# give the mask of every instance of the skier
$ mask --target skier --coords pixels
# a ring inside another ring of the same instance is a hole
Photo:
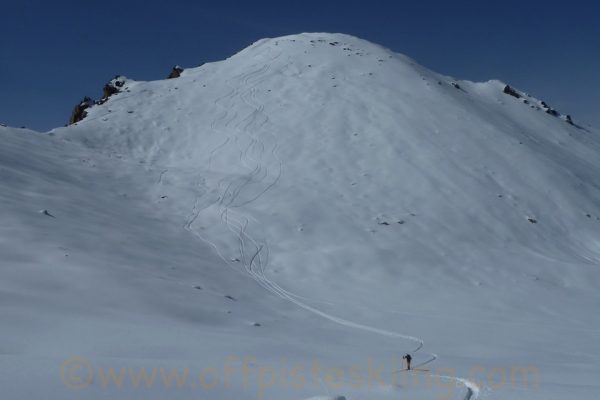
[[[407,368],[407,370],[411,370],[411,362],[412,358],[410,354],[407,353],[407,354],[403,356],[403,359],[406,360]]]

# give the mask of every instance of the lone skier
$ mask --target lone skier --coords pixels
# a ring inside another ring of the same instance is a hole
[[[411,363],[412,359],[411,355],[407,353],[407,354],[403,356],[403,359],[406,360],[407,368],[407,370],[411,370]]]

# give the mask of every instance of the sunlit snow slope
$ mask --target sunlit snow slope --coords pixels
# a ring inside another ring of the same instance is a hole
[[[600,316],[600,139],[598,131],[583,129],[545,111],[541,101],[520,92],[520,98],[504,93],[505,83],[460,81],[432,72],[404,56],[359,39],[342,34],[304,34],[259,41],[226,60],[185,70],[179,79],[149,82],[126,81],[122,92],[91,108],[83,122],[45,134],[1,127],[0,166],[0,233],[0,390],[10,398],[89,399],[239,398],[292,399],[325,398],[368,399],[537,399],[594,398],[600,390]],[[137,371],[141,368],[189,368],[191,377],[181,388],[167,387],[160,376],[150,385],[104,383],[102,373],[110,368]],[[398,372],[405,352],[413,352],[414,364],[424,370],[408,375]],[[211,367],[218,382],[209,389],[198,376]],[[86,360],[82,368],[64,362],[76,356]]]

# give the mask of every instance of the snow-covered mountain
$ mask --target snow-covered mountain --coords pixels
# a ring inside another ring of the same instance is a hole
[[[124,78],[120,92],[87,109],[83,121],[43,134],[1,126],[0,167],[1,184],[0,387],[6,398],[93,399],[257,398],[272,399],[344,398],[537,399],[592,398],[599,392],[600,317],[600,137],[542,102],[499,81],[480,83],[461,81],[430,71],[409,58],[363,40],[340,34],[303,34],[259,41],[226,60],[184,70],[179,78],[143,83]],[[181,389],[164,384],[160,368],[190,371]],[[137,386],[129,379],[142,368],[158,374],[154,382]],[[409,351],[420,372],[401,372],[402,356]],[[104,379],[109,369],[125,374],[122,386]]]

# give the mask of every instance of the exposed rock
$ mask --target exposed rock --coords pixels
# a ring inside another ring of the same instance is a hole
[[[117,75],[104,86],[103,90],[103,94],[102,98],[98,102],[98,104],[102,104],[107,101],[109,97],[120,92],[125,83],[125,77],[123,76]]]
[[[572,125],[575,125],[573,121],[571,116],[570,115],[566,115],[566,119],[565,117],[566,122]]]
[[[102,100],[108,99],[108,98],[114,94],[118,93],[119,91],[117,88],[108,84],[106,84],[103,88],[103,93]]]
[[[506,85],[503,90],[503,93],[510,95],[516,98],[521,98],[522,96],[514,89],[511,86],[507,85]]]
[[[71,116],[69,120],[69,125],[76,123],[84,119],[87,115],[86,109],[90,107],[94,104],[92,99],[86,96],[80,103],[75,106],[72,112]]]
[[[184,70],[183,68],[178,65],[175,65],[172,69],[170,73],[167,78],[168,79],[178,78]]]
[[[95,104],[99,105],[105,103],[108,99],[111,96],[122,91],[126,81],[126,77],[118,75],[103,86],[103,94],[101,99],[95,102],[90,98],[86,96],[73,110],[72,114],[69,121],[69,125],[79,122],[87,116],[86,108],[89,108]]]
[[[44,215],[54,218],[56,218],[55,216],[50,213],[47,209],[42,209],[44,210],[40,210],[40,214],[41,213]]]
[[[560,115],[560,113],[556,110],[550,107],[545,101],[541,101],[541,104],[547,114],[557,117],[561,116]]]

